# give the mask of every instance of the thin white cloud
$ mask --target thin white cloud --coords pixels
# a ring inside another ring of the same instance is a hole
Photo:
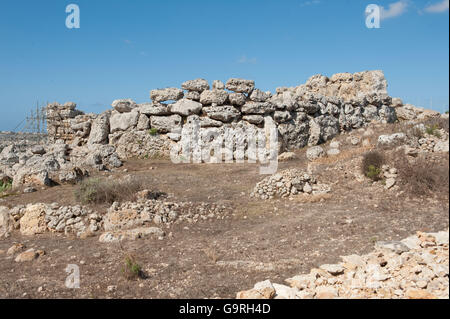
[[[126,39],[125,38],[124,43],[129,45],[133,43],[131,42],[133,41]]]
[[[385,19],[394,18],[399,16],[406,12],[408,6],[408,2],[404,0],[402,0],[389,4],[388,9],[383,8],[385,7],[380,7],[381,11],[381,19]]]
[[[256,58],[249,58],[245,55],[244,55],[240,57],[237,62],[241,64],[254,64],[258,61],[257,60]]]
[[[449,0],[443,0],[443,1],[433,4],[430,5],[424,8],[425,12],[432,13],[441,13],[449,10]]]

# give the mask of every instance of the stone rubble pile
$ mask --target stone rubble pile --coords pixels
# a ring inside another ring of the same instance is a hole
[[[389,135],[379,135],[377,145],[380,147],[397,147],[403,149],[406,155],[416,156],[421,153],[449,153],[449,134],[446,130],[435,128],[431,129],[424,124],[420,123],[415,125],[406,132],[407,133],[400,132]]]
[[[394,189],[398,188],[398,186],[396,186],[397,181],[398,173],[397,169],[388,165],[383,165],[381,169],[382,169],[383,180],[384,186],[385,189],[389,189],[393,188]]]
[[[21,234],[29,236],[47,232],[60,233],[64,233],[65,235],[74,234],[79,237],[86,232],[94,233],[102,228],[102,218],[98,214],[87,208],[80,206],[61,206],[56,203],[49,204],[37,203],[38,204],[20,205],[10,209],[6,216],[8,216],[10,224],[9,231],[13,229],[19,229]],[[0,210],[8,212],[7,207],[0,207]]]
[[[104,170],[122,166],[122,162],[115,151],[114,145],[94,145],[82,147],[74,147],[64,143],[61,139],[52,144],[39,145],[23,150],[14,144],[3,148],[0,154],[0,171],[4,175],[9,177],[13,182],[13,189],[24,185],[43,186],[50,186],[62,183],[74,183],[89,175],[89,171],[93,169]]]
[[[314,176],[297,169],[288,169],[264,178],[261,182],[257,183],[253,191],[250,195],[250,197],[264,199],[262,200],[277,198],[286,198],[295,195],[302,194],[314,194],[312,195],[322,194],[330,192],[330,187],[327,185],[318,183]]]
[[[326,264],[311,270],[309,274],[295,276],[286,280],[289,286],[273,283],[268,280],[256,284],[253,289],[237,293],[237,299],[337,299],[437,299],[449,299],[449,230],[436,233],[426,233],[420,232],[401,241],[391,241],[377,242],[374,251],[363,256],[355,255],[344,256],[339,264]]]

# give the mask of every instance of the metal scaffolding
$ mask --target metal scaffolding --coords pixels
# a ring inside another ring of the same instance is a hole
[[[30,133],[34,133],[43,134],[47,132],[47,107],[48,103],[44,106],[39,106],[39,102],[37,100],[35,108],[30,110],[30,115],[25,118],[22,122],[17,125],[14,131]]]

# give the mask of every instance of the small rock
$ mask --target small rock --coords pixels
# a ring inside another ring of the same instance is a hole
[[[322,269],[326,271],[335,276],[342,274],[344,271],[344,267],[338,264],[325,264],[319,267]]]

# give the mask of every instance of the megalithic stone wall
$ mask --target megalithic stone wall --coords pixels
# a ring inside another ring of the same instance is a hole
[[[396,109],[402,107],[401,100],[391,98],[387,92],[387,82],[382,71],[366,71],[353,74],[347,73],[335,74],[331,78],[321,75],[316,75],[300,86],[289,88],[277,88],[275,93],[265,92],[255,88],[255,81],[240,79],[229,79],[226,83],[216,80],[211,85],[204,79],[186,81],[178,88],[155,89],[150,92],[151,102],[139,104],[130,99],[116,100],[112,103],[112,109],[99,115],[82,113],[76,110],[74,103],[58,104],[50,104],[48,110],[48,131],[50,141],[61,139],[70,144],[80,146],[87,144],[113,144],[121,158],[156,156],[168,156],[171,147],[175,143],[182,143],[182,128],[196,122],[202,132],[225,134],[226,130],[243,128],[260,132],[268,121],[277,125],[281,144],[280,150],[286,150],[319,144],[331,139],[342,131],[359,128],[372,121],[393,122],[397,120]]]

